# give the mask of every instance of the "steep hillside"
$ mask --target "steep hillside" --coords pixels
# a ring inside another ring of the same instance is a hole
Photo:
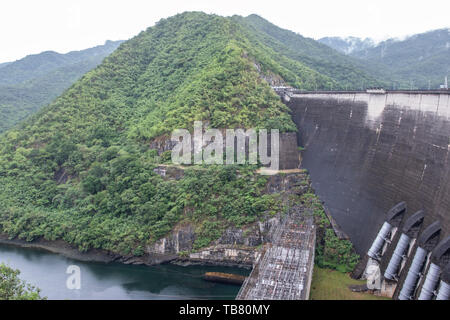
[[[402,41],[392,39],[379,43],[376,47],[370,48],[360,51],[353,51],[350,55],[364,60],[370,63],[376,63],[388,68],[391,73],[393,80],[399,81],[403,87],[409,88],[412,82],[412,88],[427,88],[430,83],[431,88],[436,88],[444,82],[444,77],[450,74],[450,29],[446,28],[415,35],[408,38]]]
[[[43,106],[49,103],[83,75],[83,74],[97,66],[104,58],[117,48],[122,41],[108,41],[103,45],[80,51],[76,51],[65,54],[61,54],[54,52],[45,52],[35,55],[31,55],[17,61],[0,65],[0,132],[1,132],[13,126]]]
[[[303,37],[291,31],[279,28],[266,20],[256,15],[251,15],[245,18],[239,17],[234,17],[235,20],[246,26],[251,34],[250,39],[260,42],[269,47],[277,53],[300,63],[334,80],[334,83],[328,83],[324,86],[312,87],[314,89],[356,89],[362,86],[376,86],[385,83],[373,77],[373,69],[368,67],[360,60],[349,57],[334,50],[327,46],[312,39]]]
[[[267,177],[255,173],[256,166],[192,166],[174,179],[163,178],[154,170],[171,155],[148,147],[154,139],[165,140],[174,128],[192,128],[193,120],[202,120],[217,128],[253,127],[270,129],[275,128],[285,132],[296,130],[287,108],[271,88],[270,84],[290,84],[305,88],[326,87],[330,84],[340,85],[337,80],[276,51],[259,40],[266,37],[236,19],[194,12],[188,12],[163,20],[120,46],[96,68],[86,74],[52,103],[15,128],[0,135],[0,233],[29,240],[43,237],[49,240],[62,239],[83,249],[100,248],[123,254],[142,255],[146,246],[167,234],[178,225],[188,222],[195,225],[196,238],[194,248],[204,247],[217,238],[230,226],[241,227],[282,209],[278,194],[266,194]]]
[[[12,62],[3,62],[5,63],[0,63],[0,68],[6,67],[7,65],[11,63]]]

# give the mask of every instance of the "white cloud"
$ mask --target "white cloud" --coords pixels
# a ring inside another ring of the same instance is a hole
[[[163,18],[168,17],[180,12],[193,10],[224,15],[247,15],[253,13],[258,14],[279,26],[316,39],[325,36],[346,36],[371,37],[377,40],[393,37],[401,37],[438,28],[449,27],[448,13],[450,8],[447,0],[407,1],[380,0],[376,1],[346,0],[335,1],[313,0],[303,1],[223,0],[197,0],[193,1],[179,0],[148,1],[132,0],[121,1],[111,0],[42,0],[38,1],[12,0],[1,0],[0,5],[0,39],[1,43],[0,62],[15,60],[28,54],[51,50],[62,52],[87,48],[100,44],[107,40],[128,39]]]

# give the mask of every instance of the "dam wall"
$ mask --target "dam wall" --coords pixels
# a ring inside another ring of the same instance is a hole
[[[297,93],[291,94],[285,101],[292,111],[292,116],[299,130],[298,143],[305,148],[302,152],[302,166],[309,170],[314,189],[331,213],[333,217],[351,239],[358,253],[365,255],[386,217],[386,212],[399,202],[404,201],[407,205],[407,210],[399,227],[412,215],[423,208],[425,215],[421,230],[438,220],[442,228],[440,239],[450,235],[450,101],[448,92],[424,92],[398,92],[376,93],[359,92]],[[399,236],[398,233],[392,244],[393,248]]]

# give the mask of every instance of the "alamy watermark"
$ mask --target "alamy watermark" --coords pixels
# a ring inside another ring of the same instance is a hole
[[[70,265],[66,270],[66,274],[70,274],[66,281],[66,287],[71,290],[80,290],[81,288],[81,270],[79,266],[75,265]]]
[[[266,173],[279,171],[279,152],[280,147],[279,130],[275,129],[270,130],[270,135],[266,129],[261,129],[257,130],[252,128],[244,131],[243,129],[228,129],[222,130],[209,128],[203,131],[203,121],[194,121],[194,128],[193,137],[187,129],[177,129],[172,132],[171,141],[176,143],[171,152],[171,159],[173,164],[223,164],[227,165],[238,164],[258,164],[258,160],[264,166],[269,167],[270,171],[266,171]],[[225,131],[225,140],[222,132]]]

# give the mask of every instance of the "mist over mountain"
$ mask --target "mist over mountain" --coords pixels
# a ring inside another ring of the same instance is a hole
[[[450,75],[450,29],[444,28],[410,36],[403,39],[392,38],[381,42],[377,44],[372,40],[368,38],[363,39],[352,37],[343,38],[337,37],[327,37],[317,40],[336,50],[358,59],[363,63],[362,68],[372,75],[387,82],[387,87],[393,89],[417,89],[438,88],[444,81],[444,77]]]
[[[391,73],[393,79],[410,84],[414,88],[427,88],[429,84],[432,88],[436,88],[444,82],[444,77],[450,75],[450,28],[445,28],[414,35],[402,40],[391,39],[381,42],[377,46],[357,51],[352,51],[350,55],[361,59],[370,63],[380,64],[388,68]]]
[[[5,63],[0,63],[0,68],[2,68],[6,66],[12,62],[3,62]]]
[[[102,60],[119,46],[122,41],[107,41],[106,44],[80,51],[75,51],[64,54],[48,51],[39,54],[31,55],[19,60],[12,62],[4,63],[0,65],[0,132],[10,128],[29,115],[35,112],[45,105],[49,103],[66,89],[84,74],[98,65]]]
[[[361,38],[349,36],[344,38],[340,37],[324,37],[317,40],[317,41],[322,43],[332,48],[345,54],[350,54],[350,53],[359,51],[374,47],[376,44],[374,40],[370,38],[361,39]]]

